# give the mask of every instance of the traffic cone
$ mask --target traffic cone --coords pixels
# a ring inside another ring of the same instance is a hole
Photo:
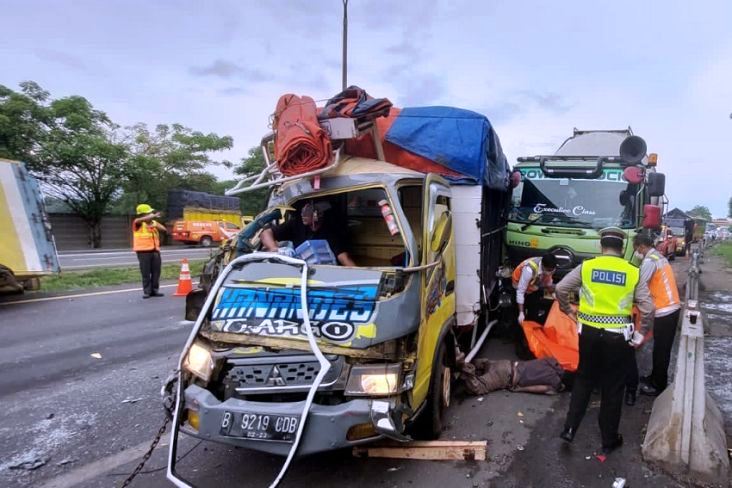
[[[174,296],[187,296],[192,290],[192,282],[189,267],[188,261],[185,257],[181,262],[181,269],[178,282],[177,289]]]

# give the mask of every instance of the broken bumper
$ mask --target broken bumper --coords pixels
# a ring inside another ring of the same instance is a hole
[[[305,402],[280,403],[256,402],[230,398],[222,402],[207,390],[196,385],[189,385],[185,390],[185,407],[191,406],[199,414],[199,429],[196,431],[187,424],[180,427],[182,431],[194,437],[284,456],[288,454],[292,446],[292,442],[269,440],[258,440],[220,435],[221,426],[225,412],[243,413],[248,412],[258,412],[276,415],[292,415],[301,416]],[[372,416],[373,405],[392,404],[385,401],[374,401],[367,399],[355,399],[338,405],[324,405],[312,404],[298,450],[298,455],[305,455],[362,444],[382,437],[381,433],[365,439],[350,441],[346,437],[350,428],[356,425],[375,422]]]

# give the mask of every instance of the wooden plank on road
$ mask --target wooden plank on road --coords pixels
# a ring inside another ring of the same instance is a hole
[[[371,457],[424,460],[474,460],[485,461],[487,454],[487,441],[414,441],[407,443],[372,444],[365,446],[358,446],[353,448],[353,455],[357,457]]]

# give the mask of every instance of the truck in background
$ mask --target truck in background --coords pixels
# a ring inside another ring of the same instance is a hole
[[[556,275],[558,279],[587,258],[600,255],[599,230],[610,225],[620,227],[628,233],[624,256],[630,260],[633,254],[632,238],[642,228],[660,230],[665,183],[664,175],[655,171],[657,160],[656,154],[646,155],[646,143],[629,129],[623,130],[576,130],[553,155],[518,158],[514,171],[519,172],[520,182],[514,190],[505,241],[510,264],[514,266],[529,257],[551,253],[556,256],[558,267]]]
[[[0,230],[0,292],[16,292],[26,290],[34,290],[40,287],[40,277],[59,272],[60,268],[50,224],[44,205],[39,184],[29,173],[22,162],[0,159]]]
[[[199,244],[205,247],[220,243],[231,237],[250,221],[252,217],[242,217],[240,209],[240,201],[238,197],[215,195],[203,192],[176,189],[168,191],[166,219],[166,224],[169,229],[170,238],[174,241],[190,244]]]
[[[173,241],[181,242],[187,244],[199,244],[204,247],[209,247],[231,238],[240,231],[240,227],[232,222],[223,220],[218,221],[214,220],[207,221],[191,220],[184,220],[175,221],[170,225],[171,229],[170,236]]]

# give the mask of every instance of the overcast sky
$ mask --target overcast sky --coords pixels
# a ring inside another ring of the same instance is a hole
[[[649,151],[659,153],[659,170],[667,173],[667,192],[672,205],[686,210],[697,204],[707,205],[715,216],[726,216],[732,181],[732,1],[520,1],[475,0],[415,1],[349,0],[349,83],[361,86],[374,96],[389,98],[396,106],[451,105],[479,111],[492,120],[512,164],[518,156],[551,153],[576,127],[582,129],[617,129],[629,126],[648,141]],[[119,124],[178,122],[196,129],[234,136],[235,148],[226,157],[236,161],[261,139],[280,94],[291,92],[325,100],[340,90],[341,0],[136,1],[3,0],[0,40],[0,83],[15,89],[21,80],[34,80],[57,97],[76,94],[84,96]]]

